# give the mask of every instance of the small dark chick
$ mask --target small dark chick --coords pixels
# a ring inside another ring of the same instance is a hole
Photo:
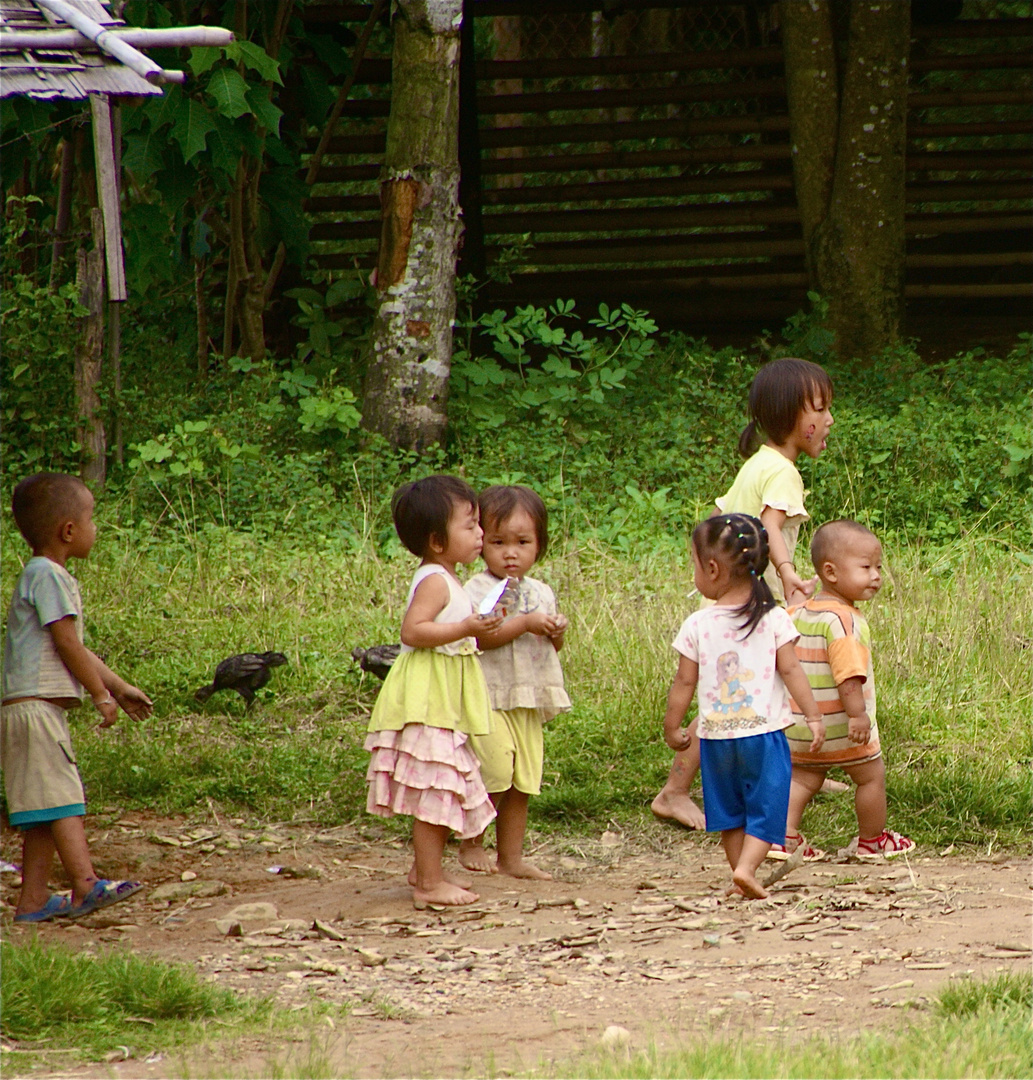
[[[382,680],[386,678],[388,672],[400,653],[401,647],[398,643],[374,646],[368,649],[357,647],[352,651],[352,657],[359,665],[362,670],[373,674]]]
[[[271,668],[288,664],[287,656],[279,652],[266,652],[261,654],[245,653],[229,657],[218,664],[212,683],[197,690],[193,696],[200,702],[206,701],[215,692],[226,689],[233,689],[242,696],[250,708],[255,698],[255,692],[267,684],[271,677]]]

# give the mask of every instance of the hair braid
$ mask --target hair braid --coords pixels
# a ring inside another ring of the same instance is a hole
[[[766,613],[776,605],[770,589],[763,576],[769,562],[769,544],[766,530],[758,519],[746,514],[736,513],[708,518],[693,531],[693,545],[701,557],[718,559],[727,567],[733,578],[750,580],[751,596],[735,613],[744,619],[739,628],[748,637]]]

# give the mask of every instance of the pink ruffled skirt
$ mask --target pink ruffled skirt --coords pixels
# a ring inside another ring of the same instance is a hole
[[[379,816],[409,815],[427,823],[446,826],[464,840],[479,835],[495,817],[495,811],[481,778],[478,763],[463,732],[411,722],[400,729],[370,732],[364,746],[372,754],[367,773],[368,786],[367,811]]]

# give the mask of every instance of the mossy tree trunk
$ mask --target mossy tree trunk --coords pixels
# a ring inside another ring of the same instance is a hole
[[[367,374],[362,411],[364,428],[387,438],[393,446],[419,450],[441,441],[447,423],[447,396],[452,350],[452,325],[456,308],[455,273],[460,233],[458,139],[461,0],[399,0],[395,19],[392,67],[392,93],[385,158],[381,178],[382,230],[375,281],[377,308],[370,340]]]
[[[865,360],[899,338],[902,317],[905,255],[904,212],[905,151],[910,5],[896,0],[845,3],[841,0],[782,0],[781,9],[795,181],[811,286],[828,300],[831,325],[840,356]],[[845,29],[845,41],[836,39],[839,26]]]

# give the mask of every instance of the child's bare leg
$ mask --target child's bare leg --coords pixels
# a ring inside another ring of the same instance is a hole
[[[479,898],[477,894],[446,880],[442,864],[445,845],[450,831],[446,826],[437,825],[415,819],[413,826],[414,862],[415,882],[413,888],[414,903],[421,904],[431,903],[456,906],[475,902]]]
[[[73,888],[73,904],[81,903],[97,880],[89,853],[83,818],[76,816],[56,820],[25,831],[23,835],[23,881],[16,914],[21,915],[37,911],[45,905],[50,896],[49,879],[53,864],[53,855],[57,853]]]
[[[496,822],[499,871],[512,877],[542,880],[552,880],[552,875],[524,859],[523,852],[529,801],[528,794],[511,787],[498,800],[498,817]]]
[[[699,741],[696,735],[696,720],[689,729],[693,736],[692,742],[688,748],[675,754],[666,783],[651,804],[652,813],[659,818],[674,820],[688,828],[700,830],[705,829],[705,815],[689,794],[700,767],[700,754]]]
[[[461,840],[458,857],[461,864],[466,868],[473,871],[487,873],[498,873],[498,868],[492,861],[484,846],[486,831],[475,837]],[[504,793],[495,793],[489,792],[489,797],[497,810]]]
[[[857,816],[860,838],[868,839],[880,836],[886,827],[887,810],[884,760],[880,757],[856,766],[847,767],[846,771],[856,785],[855,796],[855,808]]]
[[[794,765],[792,772],[786,830],[786,837],[799,835],[804,811],[809,802],[818,791],[822,789],[825,776],[824,771],[799,767]]]
[[[722,833],[722,843],[725,848],[726,856],[733,869],[732,877],[734,885],[747,897],[756,899],[765,898],[769,895],[756,878],[756,872],[766,856],[771,844],[747,833],[742,829],[734,829]],[[731,861],[737,856],[736,862]]]

